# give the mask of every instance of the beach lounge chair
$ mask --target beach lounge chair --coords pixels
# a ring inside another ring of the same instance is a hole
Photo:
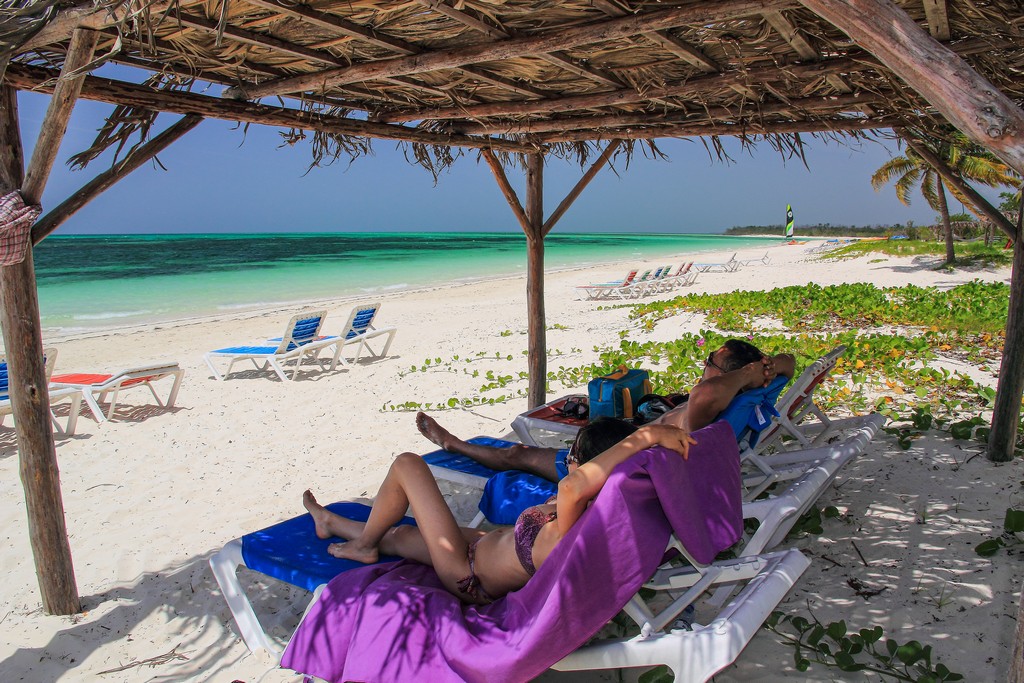
[[[770,257],[767,251],[764,256],[760,258],[754,259],[741,260],[737,263],[741,266],[766,265],[770,265]]]
[[[586,395],[578,394],[572,394],[555,399],[543,405],[518,415],[512,422],[511,427],[522,443],[529,446],[544,446],[545,436],[554,435],[554,439],[561,441],[571,441],[579,430],[588,423],[588,419],[565,415],[561,410],[570,399],[586,399]]]
[[[125,389],[144,386],[148,388],[159,406],[168,408],[174,405],[184,372],[177,363],[169,362],[123,370],[113,374],[97,374],[75,373],[52,376],[51,388],[71,388],[79,390],[97,421],[102,422],[113,418],[120,392]],[[153,384],[163,379],[172,379],[169,392],[163,401],[157,393]],[[105,416],[98,402],[105,400],[110,394],[110,406]]]
[[[702,681],[733,661],[809,563],[797,550],[738,561],[714,562],[714,556],[739,533],[738,501],[730,491],[738,471],[737,458],[721,457],[717,445],[723,440],[737,448],[729,430],[717,425],[703,432],[688,461],[661,449],[647,450],[618,467],[590,508],[524,587],[487,606],[467,606],[442,587],[431,568],[411,562],[357,569],[333,579],[308,610],[282,657],[282,666],[328,680],[402,680],[463,681],[472,671],[473,679],[529,680],[547,669],[595,669],[665,663],[687,680]],[[674,532],[674,546],[695,563],[687,578],[673,566],[672,586],[686,591],[664,611],[656,612],[637,594],[647,576],[655,576]],[[705,592],[720,585],[743,585],[741,593],[723,609],[700,609],[698,614],[708,625],[694,624],[690,632],[670,628],[677,615]],[[644,622],[634,638],[595,642],[577,650],[623,607]],[[693,473],[711,463],[711,473]],[[608,552],[628,546],[630,553]]]
[[[80,409],[82,392],[74,388],[62,388],[50,387],[48,391],[51,419],[55,431],[59,437],[68,437],[74,434]],[[13,415],[13,406],[9,393],[9,374],[6,356],[0,354],[0,426],[8,415]],[[47,381],[52,376],[58,352],[56,348],[44,348],[44,371]],[[62,427],[52,408],[54,404],[64,400],[69,400],[71,404],[67,421]]]
[[[696,273],[693,269],[693,262],[687,262],[680,265],[676,272],[671,274],[666,278],[665,283],[669,289],[681,286],[685,286],[691,283],[690,277],[690,273],[693,272],[693,277],[696,278]]]
[[[620,298],[635,298],[646,295],[649,291],[653,282],[654,271],[649,269],[644,272],[641,276],[637,278],[629,285],[618,290]]]
[[[312,516],[305,514],[230,541],[210,558],[210,566],[242,637],[250,651],[265,649],[269,652],[279,652],[280,648],[267,635],[238,579],[237,570],[244,567],[315,593],[331,579],[345,571],[366,565],[354,561],[336,558],[328,554],[327,547],[332,541],[318,539],[315,534]],[[331,504],[326,507],[339,515],[358,521],[366,521],[371,507],[357,503],[344,502]],[[401,558],[382,555],[380,562],[392,562]],[[416,524],[412,518],[406,517],[401,524]]]
[[[343,353],[344,346],[357,345],[356,351],[353,362],[357,362],[364,351],[369,351],[369,355],[377,359],[386,357],[397,331],[396,327],[378,328],[374,327],[373,322],[381,307],[381,303],[377,303],[357,305],[352,311],[340,335],[336,351],[334,365],[339,359],[344,360]],[[368,341],[383,337],[385,343],[379,352],[374,351]]]
[[[251,360],[257,369],[272,368],[282,381],[287,381],[284,365],[289,362],[293,362],[292,379],[295,379],[304,359],[308,358],[317,361],[321,352],[326,348],[336,345],[337,337],[327,338],[319,336],[327,311],[309,311],[295,315],[289,320],[284,334],[275,345],[263,344],[259,345],[227,347],[209,352],[203,357],[215,378],[222,381],[226,378],[235,363],[245,360]],[[214,359],[228,359],[228,366],[223,373],[219,372],[214,363]],[[340,349],[338,346],[330,369],[334,369]]]
[[[694,263],[694,268],[699,272],[734,272],[739,268],[740,263],[736,258],[735,252],[728,261],[715,263]]]
[[[813,393],[829,375],[846,349],[843,344],[836,348],[807,367],[784,394],[776,407],[779,414],[773,420],[773,424],[762,432],[756,447],[757,452],[762,452],[773,446],[781,446],[783,437],[787,436],[796,440],[801,448],[806,448],[818,445],[849,421],[835,420],[829,418],[813,399]],[[799,426],[810,415],[816,416],[817,424]]]
[[[631,270],[623,280],[614,282],[589,284],[576,287],[577,293],[577,298],[582,299],[594,300],[608,298],[614,295],[618,297],[621,290],[628,287],[632,283],[638,272],[637,270]]]

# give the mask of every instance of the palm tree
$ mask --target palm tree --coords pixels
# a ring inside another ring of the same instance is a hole
[[[930,207],[939,212],[945,232],[946,250],[946,265],[952,265],[954,258],[953,234],[946,196],[946,189],[974,214],[980,216],[980,212],[956,187],[949,184],[909,146],[905,155],[892,158],[876,171],[871,178],[872,187],[877,191],[894,179],[897,197],[903,204],[909,205],[911,191],[918,186]],[[993,187],[1017,185],[1018,178],[1014,172],[981,146],[974,143],[958,131],[954,131],[948,139],[940,140],[915,133],[916,142],[927,145],[960,178]]]

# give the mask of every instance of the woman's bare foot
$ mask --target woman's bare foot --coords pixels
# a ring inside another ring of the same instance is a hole
[[[302,497],[303,506],[312,515],[315,525],[315,532],[318,538],[323,539],[328,539],[335,536],[330,530],[329,523],[331,512],[317,502],[310,490],[306,490]]]
[[[421,434],[430,441],[443,449],[448,450],[453,437],[450,432],[442,427],[431,417],[422,412],[418,412],[416,416],[416,425]]]
[[[328,546],[327,550],[329,554],[337,558],[348,559],[367,564],[371,564],[379,561],[379,550],[375,547],[365,548],[357,545],[355,541],[340,543],[334,543]]]

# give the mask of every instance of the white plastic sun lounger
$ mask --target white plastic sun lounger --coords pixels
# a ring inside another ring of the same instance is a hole
[[[184,372],[175,361],[123,370],[114,374],[96,374],[76,373],[59,375],[52,378],[51,388],[71,388],[80,390],[85,401],[98,422],[102,422],[113,418],[118,401],[119,394],[123,389],[145,386],[150,390],[157,404],[162,407],[168,408],[174,405]],[[166,399],[160,399],[153,383],[167,378],[173,379]],[[105,400],[110,394],[110,407],[105,415],[98,402]]]
[[[735,252],[727,262],[711,263],[694,263],[694,268],[699,272],[733,272],[737,270],[741,264],[736,258]]]
[[[251,360],[257,369],[271,368],[283,382],[288,380],[284,365],[289,362],[293,363],[292,379],[296,378],[303,361],[307,358],[318,360],[321,352],[326,348],[336,345],[337,337],[328,338],[320,337],[319,333],[327,311],[307,311],[293,316],[289,321],[284,334],[276,344],[271,345],[265,344],[229,347],[215,350],[205,354],[204,359],[216,379],[224,380],[235,363],[245,360]],[[228,359],[228,366],[222,374],[212,362],[215,358]],[[340,347],[335,353],[335,361],[331,363],[331,370],[335,367],[337,357],[340,352]]]
[[[640,634],[631,638],[599,640],[576,650],[551,668],[561,671],[573,671],[665,665],[672,669],[676,683],[694,683],[706,681],[735,660],[809,565],[809,560],[796,549],[758,557],[716,563],[713,568],[719,582],[725,581],[744,586],[739,594],[723,609],[713,612],[706,624],[693,623],[688,630],[669,627],[678,614],[697,598],[690,591],[702,592],[710,586],[701,574],[674,575],[665,581],[656,574],[647,588],[679,589],[692,586],[683,599],[682,610],[677,603],[666,613],[652,614],[650,619],[667,624],[663,630],[645,628],[652,623],[646,620]]]
[[[333,338],[338,340],[334,361],[335,365],[340,360],[347,363],[342,354],[344,347],[350,345],[358,345],[353,362],[358,361],[364,351],[368,351],[370,356],[377,359],[386,357],[397,331],[396,327],[378,328],[374,327],[373,322],[381,307],[381,302],[356,306],[352,311],[341,334]],[[379,337],[384,337],[384,344],[379,352],[374,351],[368,342]]]

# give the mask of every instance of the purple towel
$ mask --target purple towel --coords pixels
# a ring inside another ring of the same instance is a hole
[[[442,587],[432,568],[409,561],[354,569],[333,579],[297,629],[282,658],[282,666],[333,682],[448,681],[528,681],[586,642],[626,604],[662,561],[670,532],[674,532],[697,561],[706,563],[739,539],[742,527],[738,448],[729,424],[720,421],[693,434],[698,441],[685,463],[679,454],[660,448],[643,451],[616,468],[596,500],[524,587],[485,607],[466,605]]]

